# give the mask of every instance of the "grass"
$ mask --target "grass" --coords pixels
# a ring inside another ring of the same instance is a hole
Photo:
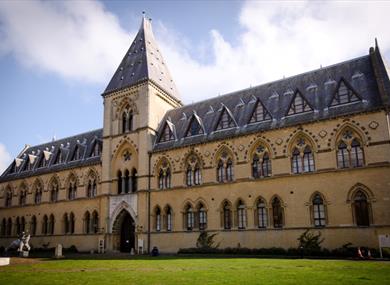
[[[41,285],[48,284],[81,284],[85,285],[112,284],[229,284],[316,284],[390,284],[390,262],[339,260],[273,259],[246,258],[172,257],[165,257],[151,258],[124,259],[67,259],[59,260],[29,259],[27,262],[21,259],[14,259],[14,264],[0,268],[0,284],[32,285],[37,284]]]

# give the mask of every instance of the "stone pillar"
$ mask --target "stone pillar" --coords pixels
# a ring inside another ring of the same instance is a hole
[[[122,178],[121,189],[121,193],[120,194],[126,193],[125,192],[125,185],[126,181],[124,175]]]

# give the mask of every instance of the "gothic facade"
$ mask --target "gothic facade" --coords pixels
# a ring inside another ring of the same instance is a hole
[[[222,247],[297,247],[297,237],[308,228],[321,232],[325,240],[322,246],[332,249],[349,242],[357,246],[378,247],[378,235],[390,233],[390,135],[389,120],[390,90],[389,71],[377,45],[366,55],[313,71],[188,105],[183,104],[153,35],[150,20],[143,19],[139,32],[102,95],[104,103],[103,128],[40,145],[25,147],[0,177],[0,246],[7,246],[22,230],[32,233],[31,244],[36,247],[51,246],[61,243],[65,247],[75,246],[82,251],[96,250],[102,240],[107,251],[128,251],[142,247],[146,251],[155,245],[163,252],[176,252],[180,248],[194,247],[200,231],[218,233],[216,238]]]

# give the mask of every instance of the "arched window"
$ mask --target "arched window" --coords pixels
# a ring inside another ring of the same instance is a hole
[[[225,151],[224,150],[221,154],[220,158],[218,159],[217,168],[217,181],[223,183],[221,182],[233,181],[234,175],[233,165],[233,161],[230,155]]]
[[[52,213],[49,218],[48,229],[48,234],[52,235],[54,234],[55,222],[54,216]]]
[[[256,206],[256,214],[257,224],[259,228],[266,228],[268,223],[267,222],[268,219],[267,214],[267,209],[265,203],[266,202],[262,199],[259,199]]]
[[[59,189],[58,183],[55,181],[54,181],[51,186],[50,198],[51,202],[54,202],[58,201],[58,197]]]
[[[36,187],[35,191],[35,195],[34,200],[35,204],[40,204],[42,199],[42,189],[40,184],[39,183]]]
[[[48,231],[48,219],[47,215],[44,215],[42,221],[42,233],[43,235],[47,235]]]
[[[123,192],[122,188],[123,190],[122,185],[122,172],[119,170],[118,169],[117,176],[117,190],[118,194],[120,194]]]
[[[226,201],[225,202],[223,205],[223,225],[224,229],[231,229],[232,225],[232,218],[231,208],[230,204]]]
[[[91,219],[90,214],[87,210],[84,215],[84,233],[89,234],[91,231]]]
[[[195,219],[194,212],[191,206],[192,205],[187,205],[185,212],[186,228],[186,229],[190,231],[194,229],[195,225]]]
[[[124,191],[126,194],[129,193],[129,187],[130,175],[129,170],[126,169],[125,171],[124,182],[123,180],[124,186]]]
[[[186,178],[186,182],[187,186],[198,185],[202,184],[201,183],[201,173],[199,165],[199,161],[197,157],[195,155],[191,155],[187,160]]]
[[[241,229],[245,229],[246,227],[246,220],[247,222],[246,215],[246,208],[244,203],[242,202],[244,201],[239,200],[237,204],[237,214],[238,228]]]
[[[12,190],[10,189],[6,192],[5,203],[5,207],[11,207],[12,205]]]
[[[87,190],[87,197],[91,198],[96,197],[97,193],[97,188],[96,179],[94,177],[90,177],[88,181]]]
[[[165,220],[166,230],[168,231],[172,231],[173,223],[172,218],[173,220],[172,216],[173,216],[171,207],[167,206],[165,212]]]
[[[76,199],[77,195],[77,183],[76,178],[75,180],[74,178],[70,180],[69,185],[68,194],[68,198],[69,200],[73,200]]]
[[[27,191],[24,187],[20,192],[19,201],[19,205],[22,206],[26,205]]]
[[[127,130],[127,116],[126,112],[123,112],[122,115],[122,133],[125,133]]]
[[[20,228],[21,232],[24,232],[26,228],[26,222],[24,217],[23,216],[21,217]]]
[[[69,216],[69,231],[72,235],[75,231],[75,217],[73,213],[71,212]]]
[[[337,158],[338,168],[360,167],[364,165],[364,156],[360,138],[358,136],[354,131],[350,129],[346,129],[342,134],[338,143],[337,152]]]
[[[207,227],[207,213],[205,208],[203,204],[201,202],[198,207],[198,214],[199,226],[199,230],[205,230]]]
[[[158,178],[158,183],[159,189],[166,189],[171,188],[171,170],[167,161],[165,160],[164,159],[160,168]]]
[[[323,199],[320,194],[317,193],[314,197],[312,201],[313,212],[313,216],[314,226],[317,227],[322,227],[326,225],[326,221],[325,208],[324,204]]]
[[[98,211],[94,211],[92,214],[92,233],[96,233],[95,234],[99,232],[99,216],[97,212]]]
[[[128,111],[128,120],[127,118],[128,126],[128,130],[131,131],[133,130],[133,114],[131,110],[129,113]]]
[[[353,204],[355,217],[356,225],[359,226],[368,226],[370,225],[369,212],[369,203],[368,203],[366,194],[362,191],[358,190],[354,196],[353,200]]]
[[[6,233],[7,223],[5,218],[2,219],[1,230],[1,236],[6,236]]]
[[[272,200],[272,208],[273,220],[273,224],[274,228],[279,228],[283,227],[284,222],[283,219],[283,211],[280,200],[276,197]]]
[[[137,181],[137,171],[134,167],[132,170],[131,179],[131,192],[134,193],[137,191],[138,184]]]
[[[8,218],[7,229],[7,236],[11,236],[12,234],[12,228],[13,224],[12,223],[12,219],[10,218]]]
[[[20,219],[18,216],[16,219],[16,224],[15,222],[16,228],[16,235],[20,235],[21,231],[21,228]]]
[[[32,235],[36,235],[37,224],[37,220],[35,215],[33,216],[32,217],[30,223],[30,234]]]
[[[259,145],[255,150],[253,157],[252,164],[252,175],[254,178],[267,177],[271,175],[271,162],[268,153],[267,149],[262,145]]]
[[[292,171],[294,174],[306,172],[311,172],[315,170],[314,162],[314,158],[311,146],[307,144],[306,140],[303,138],[299,138],[296,142],[294,147],[292,151],[291,166],[292,164]]]
[[[63,221],[64,225],[63,227],[64,231],[64,234],[68,234],[70,232],[69,221],[68,215],[66,212],[63,217]]]
[[[161,211],[159,207],[157,207],[155,211],[155,230],[157,231],[161,231]]]

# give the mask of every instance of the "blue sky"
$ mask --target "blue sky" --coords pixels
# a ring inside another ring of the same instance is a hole
[[[131,42],[140,24],[142,10],[153,19],[153,29],[161,50],[185,103],[189,103],[313,69],[366,54],[377,36],[383,53],[390,61],[390,38],[387,30],[389,26],[390,2],[305,2],[183,1],[109,1],[105,2],[91,1],[0,1],[0,82],[1,86],[0,121],[0,173],[23,148],[25,144],[39,144],[51,140],[53,136],[60,138],[102,127],[103,107],[101,94]]]

